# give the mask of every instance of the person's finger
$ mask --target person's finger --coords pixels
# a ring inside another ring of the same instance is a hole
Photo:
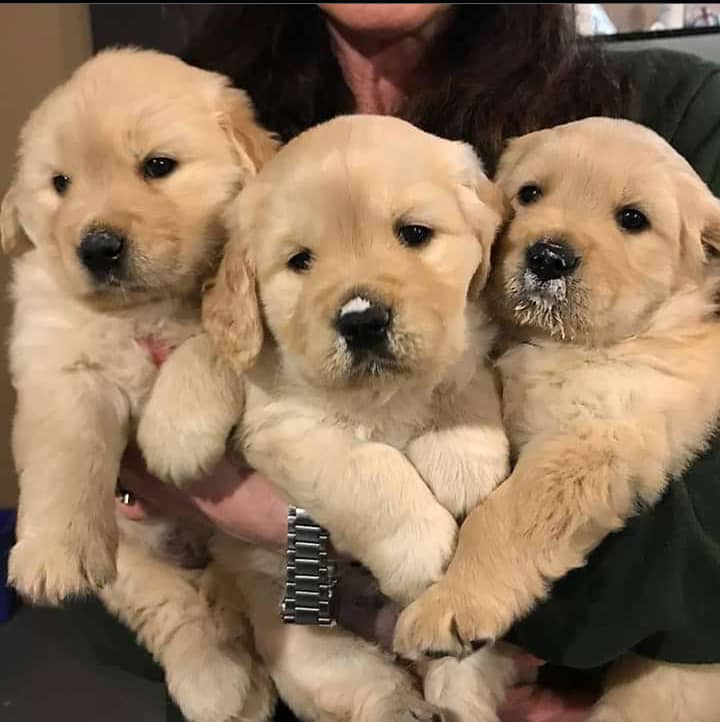
[[[135,449],[128,449],[124,457],[118,476],[118,486],[122,489],[133,493],[137,504],[141,505],[146,514],[154,513],[169,516],[184,516],[195,513],[194,506],[188,495],[176,487],[162,482],[147,471],[141,456]],[[132,518],[133,510],[121,510],[124,516]]]
[[[517,650],[517,653],[514,659],[517,671],[516,684],[532,684],[537,680],[539,668],[545,664],[545,661],[521,650]]]
[[[561,694],[532,685],[522,685],[509,690],[507,698],[500,715],[502,722],[585,722],[595,700],[591,695],[581,694]]]

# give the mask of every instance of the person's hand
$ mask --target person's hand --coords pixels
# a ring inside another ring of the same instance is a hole
[[[574,694],[565,692],[561,693],[534,685],[527,684],[514,687],[509,690],[506,701],[501,711],[500,716],[502,722],[583,722],[588,719],[589,714],[595,699],[589,693],[579,692]]]
[[[148,514],[178,517],[201,513],[215,526],[228,534],[262,546],[283,547],[286,538],[288,503],[270,481],[257,472],[239,466],[228,458],[223,459],[210,476],[183,490],[162,482],[147,472],[139,450],[131,446],[125,453],[119,473],[118,486],[124,491],[131,492],[134,498],[130,505],[118,500],[117,510],[129,520],[143,520]]]
[[[369,641],[378,642],[386,651],[391,651],[394,629],[400,609],[399,605],[381,595],[375,581],[367,570],[358,565],[342,565],[336,589],[337,601],[337,620],[340,625]],[[562,694],[531,684],[519,684],[508,691],[507,699],[500,713],[501,722],[582,722],[586,719],[594,700],[589,694]],[[533,672],[543,664],[542,660],[520,652],[516,660],[521,680],[533,677]]]
[[[500,712],[501,722],[585,722],[596,699],[594,695],[586,691],[569,692],[567,691],[559,692],[534,684],[521,682],[509,690],[504,704]],[[537,671],[545,662],[529,654],[519,651],[516,661],[520,680],[535,679]]]

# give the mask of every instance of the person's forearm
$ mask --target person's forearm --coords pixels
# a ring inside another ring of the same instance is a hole
[[[286,540],[288,503],[272,483],[256,472],[240,466],[228,457],[224,458],[209,477],[197,482],[184,491],[162,482],[147,472],[141,455],[134,447],[125,453],[117,485],[132,494],[135,500],[129,506],[118,502],[118,510],[128,519],[140,522],[147,514],[180,517],[200,513],[214,525],[229,535],[260,545],[278,549],[283,548]]]
[[[227,534],[265,547],[284,548],[287,532],[288,502],[276,488],[263,476],[253,470],[242,468],[226,457],[219,465],[213,475],[213,483],[202,482],[189,488],[189,496],[195,507]]]

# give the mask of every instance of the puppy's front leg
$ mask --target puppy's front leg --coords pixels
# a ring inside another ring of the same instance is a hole
[[[402,602],[408,602],[439,578],[454,549],[456,526],[454,519],[437,501],[407,458],[398,450],[385,444],[359,441],[347,431],[328,425],[324,419],[301,410],[293,411],[285,404],[271,404],[261,409],[261,418],[256,414],[245,430],[244,454],[251,466],[262,471],[285,491],[294,502],[308,510],[318,522],[327,527],[337,548],[364,563],[378,580],[384,593]]]
[[[243,380],[216,357],[206,334],[201,333],[185,341],[174,351],[163,365],[142,414],[137,433],[137,441],[144,455],[148,469],[162,479],[180,485],[194,481],[211,471],[225,452],[228,436],[242,413],[243,397]]]
[[[412,658],[431,650],[460,655],[504,634],[513,622],[527,613],[546,593],[549,584],[584,563],[585,557],[608,533],[621,527],[634,510],[637,500],[654,501],[666,485],[667,443],[662,423],[647,420],[633,423],[588,422],[574,433],[534,439],[523,449],[516,468],[508,479],[469,515],[461,530],[457,550],[444,579],[430,589],[402,613],[396,630],[395,651]]]
[[[164,668],[169,690],[189,722],[265,722],[272,717],[274,694],[270,680],[251,652],[252,644],[247,621],[220,583],[222,578],[212,564],[204,570],[184,569],[150,554],[139,545],[122,540],[119,548],[117,579],[101,591],[101,598],[109,610],[120,617]]]
[[[454,386],[436,393],[436,407],[434,428],[414,439],[409,445],[406,453],[442,505],[457,518],[462,518],[495,488],[509,474],[509,443],[503,427],[499,397],[490,370],[480,369],[469,386],[461,389]]]
[[[236,592],[251,620],[257,648],[282,697],[299,719],[321,722],[444,722],[440,712],[424,700],[411,674],[375,645],[362,641],[339,626],[331,628],[284,624],[278,612],[282,593],[283,558],[273,552],[252,548],[233,539],[220,535],[215,540],[213,551],[228,579],[234,583]]]
[[[13,431],[13,448],[20,479],[18,541],[11,553],[8,578],[21,594],[36,602],[56,603],[67,597],[93,591],[115,577],[115,560],[118,534],[114,510],[114,494],[120,460],[126,444],[129,409],[125,396],[105,380],[87,371],[69,372],[52,384],[19,384],[17,410]]]

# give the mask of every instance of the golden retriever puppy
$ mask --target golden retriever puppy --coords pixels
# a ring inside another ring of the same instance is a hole
[[[436,649],[458,654],[473,647],[473,640],[496,640],[546,596],[550,584],[585,563],[586,557],[607,535],[621,529],[640,506],[654,506],[671,482],[705,446],[720,414],[717,360],[720,356],[720,326],[717,315],[717,273],[706,261],[706,254],[720,248],[720,204],[684,159],[652,131],[626,121],[595,118],[537,132],[513,141],[501,160],[497,182],[513,201],[514,215],[499,243],[493,272],[492,293],[512,343],[498,361],[503,380],[504,419],[518,463],[505,483],[468,516],[460,532],[458,548],[445,577],[402,613],[396,633],[396,651],[408,656]],[[720,666],[672,664],[625,655],[610,672],[605,693],[590,718],[594,722],[717,722]]]
[[[272,478],[292,500],[329,528],[335,548],[363,562],[376,575],[385,593],[407,602],[440,577],[455,545],[456,522],[507,475],[508,451],[495,384],[485,358],[495,336],[479,296],[489,269],[490,247],[502,216],[502,197],[485,176],[471,147],[431,136],[398,119],[372,116],[340,117],[307,132],[285,146],[249,185],[230,210],[231,236],[214,288],[204,297],[203,320],[218,349],[240,372],[255,361],[247,375],[246,406],[237,444],[249,463]],[[411,677],[376,648],[340,630],[283,625],[278,616],[284,559],[224,539],[216,548],[219,559],[236,570],[250,610],[257,645],[281,693],[302,718],[317,720],[440,720],[438,708],[465,720],[493,720],[496,695],[512,671],[512,664],[494,652],[431,664],[424,682],[429,706],[415,689]]]
[[[166,478],[181,479],[198,475],[221,456],[243,399],[234,376],[214,356],[200,326],[200,296],[203,283],[217,268],[225,238],[221,211],[274,149],[274,140],[257,126],[246,94],[230,88],[226,78],[192,68],[171,56],[126,49],[103,52],[83,65],[33,112],[21,134],[17,174],[2,204],[2,246],[18,256],[13,265],[14,318],[10,341],[10,364],[18,399],[12,444],[20,479],[18,541],[10,557],[10,580],[25,597],[45,603],[100,589],[105,604],[131,626],[166,669],[169,687],[188,720],[199,722],[264,719],[271,702],[269,683],[242,645],[243,628],[232,609],[211,602],[212,572],[202,572],[208,531],[158,521],[126,525],[119,542],[113,498],[122,451],[140,428],[139,440],[153,468]],[[167,436],[195,454],[180,467],[164,454]],[[160,374],[154,358],[174,347]]]

